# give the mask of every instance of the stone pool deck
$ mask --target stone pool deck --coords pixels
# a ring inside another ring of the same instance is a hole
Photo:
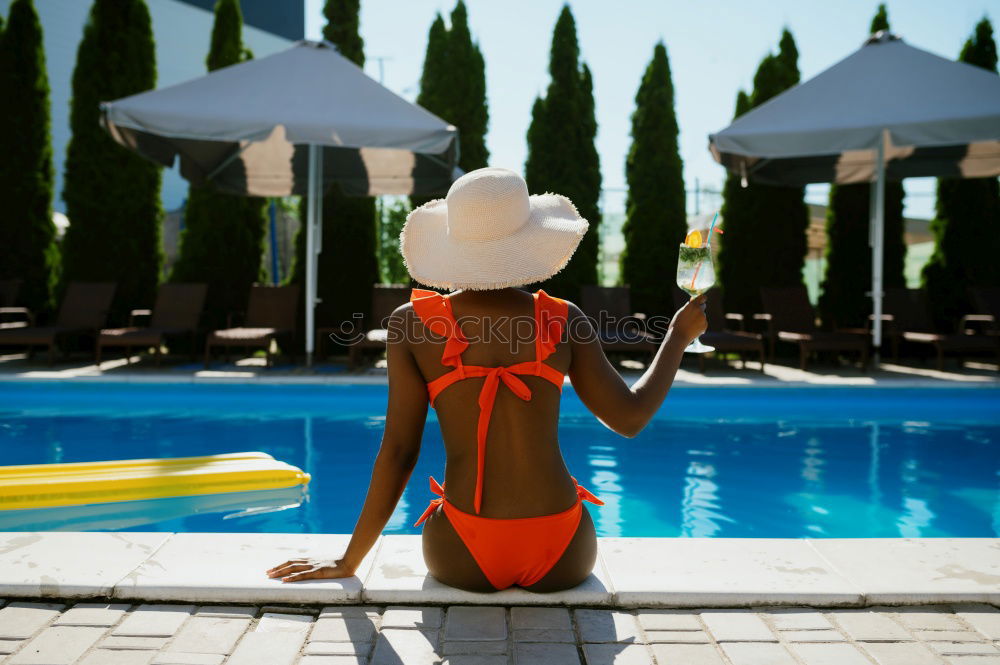
[[[1000,609],[981,604],[855,609],[788,607],[670,610],[646,608],[628,611],[593,608],[569,610],[561,607],[334,605],[314,608],[276,605],[228,605],[29,602],[14,601],[0,609],[0,655],[3,665],[568,665],[959,665],[1000,664]]]

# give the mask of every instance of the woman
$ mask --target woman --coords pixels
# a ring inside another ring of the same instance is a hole
[[[506,169],[484,168],[456,179],[445,200],[435,200],[411,212],[401,236],[401,250],[412,278],[419,283],[456,291],[448,296],[415,288],[409,304],[396,310],[389,323],[388,363],[389,391],[385,429],[365,503],[347,549],[340,559],[293,559],[266,572],[284,582],[352,576],[390,518],[417,461],[429,398],[437,410],[446,450],[445,484],[431,479],[431,490],[439,495],[416,524],[423,524],[423,551],[429,573],[446,585],[485,593],[516,585],[538,593],[575,587],[590,575],[597,556],[594,523],[581,501],[602,502],[574,480],[564,463],[556,435],[563,376],[567,373],[580,400],[607,426],[623,436],[633,437],[646,425],[667,395],[686,345],[705,330],[704,296],[691,301],[676,314],[650,367],[631,388],[626,384],[606,358],[592,324],[575,305],[538,291],[532,294],[517,287],[542,281],[564,268],[589,226],[567,198],[553,194],[530,196],[523,178]]]

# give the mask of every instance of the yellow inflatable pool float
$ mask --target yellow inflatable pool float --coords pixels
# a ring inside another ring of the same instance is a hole
[[[277,489],[305,485],[311,480],[309,474],[294,466],[277,460],[265,452],[245,452],[193,457],[140,459],[10,466],[0,467],[0,511],[130,501],[146,499]]]

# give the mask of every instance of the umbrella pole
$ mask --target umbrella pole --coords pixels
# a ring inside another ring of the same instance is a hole
[[[880,134],[876,154],[875,182],[871,190],[870,242],[872,253],[873,346],[873,364],[877,368],[880,362],[883,325],[882,315],[883,309],[884,212],[885,204],[885,141],[886,133],[884,129]]]
[[[310,143],[309,148],[308,199],[307,203],[306,246],[305,339],[306,366],[311,368],[315,343],[315,307],[316,301],[318,237],[317,229],[322,215],[322,194],[320,184],[322,180],[322,163],[320,159],[320,147]]]

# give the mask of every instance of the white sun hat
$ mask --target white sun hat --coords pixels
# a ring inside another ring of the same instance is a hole
[[[428,202],[409,213],[400,237],[400,248],[409,274],[419,283],[438,288],[486,290],[527,285],[547,279],[566,265],[588,229],[588,222],[580,216],[572,202],[564,196],[556,194],[529,195],[526,183],[519,174],[505,168],[487,167],[464,174],[452,184],[446,198]]]

